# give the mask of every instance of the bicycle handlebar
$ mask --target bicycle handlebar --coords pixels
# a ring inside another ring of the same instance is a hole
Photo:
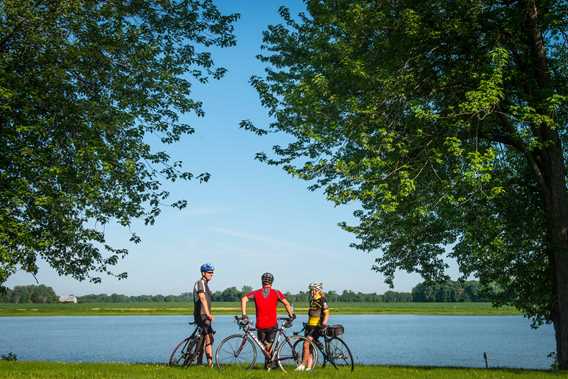
[[[235,320],[240,328],[244,329],[246,328],[249,330],[255,330],[254,328],[250,326],[250,322],[248,318],[249,317],[235,316],[234,315]],[[292,326],[294,319],[295,318],[287,317],[277,317],[277,320],[282,321],[282,325],[284,328],[288,328]]]

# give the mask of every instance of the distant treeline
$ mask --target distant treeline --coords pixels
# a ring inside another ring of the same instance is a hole
[[[192,293],[183,293],[179,295],[152,295],[130,296],[115,294],[110,295],[104,294],[89,295],[78,297],[78,301],[82,303],[99,303],[110,302],[114,303],[131,302],[184,302],[193,301]],[[363,293],[346,290],[339,294],[334,291],[327,292],[326,296],[330,302],[412,302],[412,297],[411,293],[407,293],[388,291],[383,295],[372,293]],[[214,302],[233,302],[240,301],[241,297],[252,290],[252,287],[245,286],[240,290],[235,287],[231,287],[221,291],[216,291],[212,293],[212,298]],[[309,293],[305,292],[301,292],[297,294],[292,294],[286,291],[285,295],[290,302],[308,302]]]
[[[28,285],[26,286],[16,286],[12,289],[6,288],[0,288],[0,303],[54,303],[58,300],[57,296],[52,288],[44,285]]]
[[[442,283],[420,283],[412,289],[412,302],[487,302],[494,298],[493,294],[494,288],[482,288],[478,281],[449,281]]]
[[[444,283],[421,283],[414,287],[411,293],[405,292],[388,291],[383,294],[356,292],[349,290],[345,290],[340,293],[333,291],[326,292],[326,297],[330,303],[341,302],[463,302],[486,302],[491,300],[491,291],[481,288],[478,281],[449,281]],[[179,295],[148,295],[130,296],[118,294],[94,294],[77,297],[79,303],[117,303],[140,302],[189,302],[193,300],[192,293],[187,292]],[[0,294],[0,302],[19,303],[48,303],[58,301],[53,288],[42,285],[32,286],[17,286],[12,290],[8,289]],[[215,291],[212,295],[214,302],[232,302],[239,301],[242,296],[252,290],[248,285],[241,288],[232,287],[219,291]],[[309,293],[301,291],[296,294],[286,293],[288,300],[295,303],[308,302]]]
[[[186,292],[179,295],[145,295],[131,296],[116,294],[106,295],[108,294],[95,294],[82,296],[78,297],[78,302],[85,303],[103,303],[107,302],[114,303],[137,302],[188,302],[193,301],[193,296],[191,292]],[[215,291],[212,295],[213,301],[239,301],[243,294],[250,292],[252,288],[244,285],[241,290],[240,290],[235,287],[230,287],[222,291]]]

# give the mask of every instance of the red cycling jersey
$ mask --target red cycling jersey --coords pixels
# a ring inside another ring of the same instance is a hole
[[[254,299],[256,311],[256,328],[261,329],[269,329],[277,326],[277,303],[285,298],[281,291],[266,287],[250,292],[246,295],[249,299]]]

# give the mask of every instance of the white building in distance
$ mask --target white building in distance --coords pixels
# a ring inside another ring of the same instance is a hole
[[[59,303],[78,303],[78,302],[77,298],[73,295],[70,295],[66,296],[60,296],[59,299]]]

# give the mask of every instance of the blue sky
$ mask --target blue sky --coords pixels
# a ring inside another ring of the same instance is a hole
[[[292,178],[279,168],[267,166],[254,160],[255,153],[269,150],[273,144],[286,141],[286,136],[259,137],[238,128],[239,120],[250,119],[258,126],[266,125],[269,120],[254,90],[248,83],[250,76],[262,74],[264,66],[254,58],[260,51],[262,32],[268,24],[279,23],[278,6],[285,4],[296,14],[304,8],[301,1],[277,1],[224,0],[216,2],[223,12],[240,12],[241,18],[236,25],[237,46],[229,49],[215,49],[214,54],[215,61],[229,70],[224,78],[204,86],[196,86],[193,97],[204,102],[205,118],[187,116],[197,132],[167,149],[175,159],[183,160],[186,168],[195,173],[208,172],[213,176],[206,185],[194,181],[167,185],[173,199],[186,198],[190,205],[183,211],[165,208],[154,227],[146,227],[138,221],[131,228],[143,238],[140,245],[129,245],[127,232],[117,227],[106,227],[108,239],[114,247],[128,247],[131,253],[117,266],[117,272],[128,271],[128,279],[119,281],[111,277],[103,277],[103,282],[97,285],[60,277],[44,264],[37,277],[41,284],[52,286],[58,294],[119,293],[130,295],[143,294],[176,294],[189,291],[199,275],[199,264],[211,261],[218,269],[211,285],[212,290],[220,290],[232,286],[259,285],[260,275],[267,270],[275,274],[275,287],[285,291],[303,291],[309,281],[323,281],[325,290],[351,290],[381,293],[388,289],[381,276],[370,269],[375,257],[348,247],[353,237],[336,226],[339,221],[352,221],[352,207],[335,207],[320,193],[306,190],[308,183]],[[395,282],[395,290],[408,291],[421,280],[417,275],[401,273]],[[7,285],[36,284],[31,274],[19,273],[9,279]]]

